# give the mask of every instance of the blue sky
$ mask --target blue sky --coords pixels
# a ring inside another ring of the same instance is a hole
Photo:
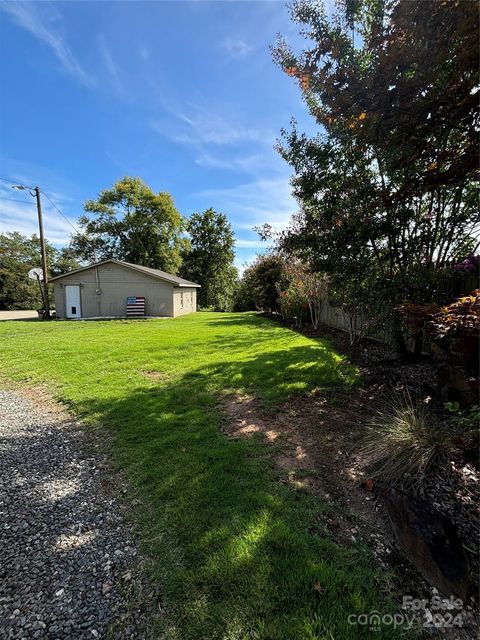
[[[284,2],[15,2],[0,3],[1,75],[1,118],[0,177],[39,185],[74,223],[82,211],[82,203],[124,175],[140,176],[153,190],[171,192],[180,211],[186,215],[212,207],[227,214],[237,237],[237,267],[252,259],[263,247],[251,227],[267,221],[280,229],[296,209],[289,187],[290,170],[273,148],[282,127],[287,127],[293,115],[307,131],[313,125],[294,82],[273,64],[269,49],[279,31],[294,43],[298,38],[298,27],[291,24]],[[36,212],[28,194],[13,191],[3,182],[0,187],[0,231],[16,229],[27,234],[36,232]],[[45,202],[46,236],[54,243],[63,244],[73,229]]]

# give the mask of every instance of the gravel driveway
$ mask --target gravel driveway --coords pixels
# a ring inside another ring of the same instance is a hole
[[[129,610],[128,593],[132,591],[132,572],[137,564],[135,544],[122,517],[121,508],[112,495],[103,455],[96,452],[92,444],[86,445],[86,439],[79,426],[54,409],[31,401],[11,391],[0,391],[0,638],[45,638],[63,640],[104,638],[113,622],[115,631],[107,637],[126,638],[143,638],[135,619],[135,610]]]

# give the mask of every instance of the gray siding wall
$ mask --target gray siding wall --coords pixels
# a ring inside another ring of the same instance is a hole
[[[197,307],[196,302],[196,288],[181,287],[181,288],[174,288],[174,317],[190,313],[195,312]]]
[[[114,264],[104,264],[97,267],[99,283],[100,294],[96,293],[97,286],[95,272],[93,268],[65,277],[55,283],[55,296],[56,314],[58,318],[65,318],[65,285],[80,285],[81,309],[82,317],[115,316],[126,316],[126,302],[128,296],[146,296],[146,316],[174,317],[174,290],[173,285],[129,268]]]

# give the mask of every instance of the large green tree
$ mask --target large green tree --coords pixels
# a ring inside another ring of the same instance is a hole
[[[273,51],[277,63],[299,82],[303,97],[320,128],[318,136],[311,138],[293,129],[285,135],[279,151],[294,168],[293,188],[302,208],[280,244],[308,259],[314,268],[334,275],[332,286],[338,290],[353,280],[348,297],[357,295],[366,304],[379,294],[390,304],[406,298],[421,301],[437,296],[437,282],[456,260],[475,249],[475,226],[478,221],[476,180],[478,173],[478,66],[476,50],[479,29],[478,8],[475,2],[423,0],[340,0],[334,15],[329,17],[322,2],[305,0],[292,3],[292,20],[304,25],[307,47],[297,54],[281,39]]]
[[[279,294],[286,285],[288,279],[286,265],[286,259],[280,254],[271,252],[258,255],[252,263],[246,267],[239,284],[236,299],[236,308],[242,311],[253,309],[269,312],[280,311]]]
[[[191,248],[184,253],[181,271],[182,276],[201,285],[198,295],[198,301],[201,306],[214,308],[218,310],[229,310],[232,306],[234,293],[238,277],[237,271],[233,263],[234,259],[234,246],[235,240],[232,228],[225,214],[216,212],[211,208],[201,213],[195,213],[188,219],[187,228],[190,238]]]
[[[41,296],[37,282],[29,279],[28,274],[29,270],[35,267],[41,267],[40,244],[38,236],[34,235],[30,237],[24,236],[17,232],[8,232],[0,235],[0,309],[6,310],[11,309],[39,309],[43,307]],[[76,268],[80,266],[68,248],[58,249],[46,242],[48,271],[50,276],[54,276]]]
[[[155,193],[139,178],[125,177],[114,184],[112,188],[101,191],[97,199],[87,201],[84,208],[88,215],[82,216],[79,221],[81,232],[72,238],[72,246],[80,258],[87,261],[115,258],[176,274],[181,264],[181,254],[188,242],[183,234],[185,226],[183,218],[175,206],[171,195],[165,192]]]

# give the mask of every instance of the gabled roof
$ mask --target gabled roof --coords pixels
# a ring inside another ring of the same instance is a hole
[[[174,275],[159,270],[114,259],[108,259],[66,273],[52,278],[50,278],[50,282],[62,279],[62,278],[94,268],[104,264],[111,263],[117,264],[121,266],[135,270],[150,276],[155,277],[179,287],[194,287],[199,288],[201,285],[189,281]]]

